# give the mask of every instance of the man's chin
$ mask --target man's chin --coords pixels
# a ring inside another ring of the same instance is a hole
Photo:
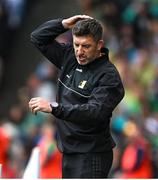
[[[83,61],[79,60],[78,59],[78,63],[81,65],[86,65],[87,63],[87,61],[81,60]]]

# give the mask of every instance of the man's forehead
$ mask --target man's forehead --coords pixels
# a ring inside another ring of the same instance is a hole
[[[77,43],[78,41],[78,43],[89,42],[94,42],[94,40],[92,36],[90,35],[81,36],[77,36],[73,35],[73,42]]]

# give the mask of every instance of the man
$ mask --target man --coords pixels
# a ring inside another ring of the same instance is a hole
[[[57,102],[48,102],[40,97],[32,98],[29,103],[29,107],[33,113],[37,113],[39,111],[51,113],[57,118],[57,131],[58,135],[57,140],[57,144],[60,151],[63,152],[62,173],[63,178],[103,178],[107,177],[112,164],[113,156],[112,149],[115,145],[110,134],[110,129],[109,125],[111,116],[114,109],[124,96],[124,89],[118,72],[113,64],[108,60],[108,50],[102,46],[104,43],[102,39],[103,30],[99,22],[91,17],[84,15],[77,15],[66,19],[60,19],[48,21],[36,29],[31,35],[32,41],[41,52],[54,64],[61,70],[58,85]],[[55,39],[55,38],[69,29],[72,29],[73,39],[73,46],[70,44],[60,44]]]

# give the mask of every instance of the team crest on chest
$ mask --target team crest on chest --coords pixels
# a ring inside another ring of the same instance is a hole
[[[82,89],[84,89],[85,86],[87,82],[86,80],[82,80],[79,84],[78,87]]]

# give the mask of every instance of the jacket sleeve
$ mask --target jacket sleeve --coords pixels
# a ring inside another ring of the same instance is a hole
[[[55,20],[51,20],[47,22],[46,22],[40,26],[31,33],[31,42],[40,50],[42,54],[56,66],[61,69],[62,62],[64,61],[64,57],[66,52],[66,50],[68,47],[68,45],[58,43],[55,39],[57,36],[63,33],[69,29],[65,29],[62,24],[62,19],[57,19]]]
[[[88,101],[88,103],[80,105],[78,104],[74,105],[70,104],[65,105],[61,104],[60,103],[58,107],[52,109],[52,114],[56,116],[58,118],[76,123],[90,123],[95,124],[101,121],[105,121],[106,118],[110,118],[112,116],[112,112],[114,109],[122,99],[124,96],[124,89],[121,81],[119,76],[118,76],[114,73],[108,73],[102,77],[99,82],[97,87],[94,88]]]

